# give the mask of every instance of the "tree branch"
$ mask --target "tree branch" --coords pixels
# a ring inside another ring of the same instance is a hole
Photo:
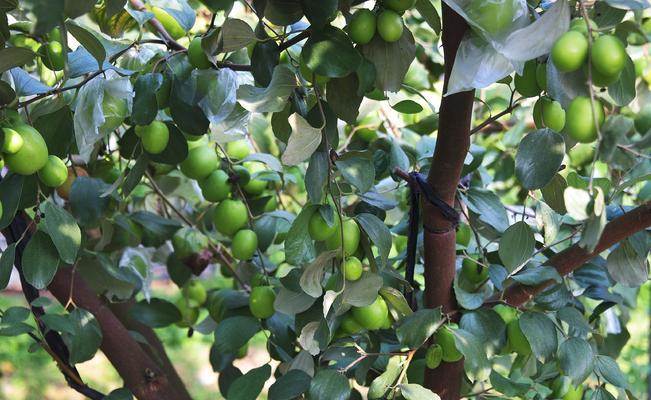
[[[444,96],[441,101],[439,127],[436,146],[428,178],[428,182],[438,196],[450,205],[454,205],[456,192],[464,162],[470,143],[470,128],[474,95],[473,90]],[[457,308],[452,287],[455,274],[456,244],[456,234],[454,225],[442,215],[438,208],[426,201],[423,204],[425,276],[424,304],[432,308],[441,306],[445,313],[450,312]],[[440,396],[442,400],[458,400],[460,393],[463,369],[463,361],[452,363],[443,363],[435,370],[425,369],[425,385]],[[443,41],[445,70],[444,93],[446,90],[459,45],[468,27],[464,19],[444,4],[443,9]]]
[[[576,244],[558,253],[549,259],[545,264],[555,267],[561,276],[567,275],[597,255],[632,235],[651,226],[651,202],[648,202],[613,220],[607,224],[597,245],[593,252],[589,253]],[[536,295],[551,285],[551,281],[535,286],[526,286],[519,284],[514,284],[506,288],[502,299],[509,304],[518,306],[530,300]]]

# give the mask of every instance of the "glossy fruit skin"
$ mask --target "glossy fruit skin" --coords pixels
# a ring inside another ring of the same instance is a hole
[[[587,36],[588,31],[586,22],[585,21],[581,16],[577,18],[571,20],[569,30],[576,31],[581,33]],[[589,23],[592,29],[597,29],[598,27],[594,21],[589,19]]]
[[[201,37],[197,37],[193,38],[188,47],[188,59],[191,65],[198,69],[206,69],[210,68],[211,64],[206,54],[203,50],[201,44]]]
[[[176,19],[175,19],[163,9],[155,6],[150,7],[146,7],[154,14],[154,16],[163,26],[166,30],[175,40],[185,36],[186,32]]]
[[[565,125],[566,119],[566,114],[559,102],[552,100],[548,98],[545,98],[542,105],[542,119],[544,124],[549,128],[557,132],[561,132]]]
[[[591,98],[584,96],[576,96],[570,103],[566,111],[566,119],[565,132],[575,140],[581,143],[591,143],[597,139],[597,130],[593,116],[591,102]],[[598,124],[601,125],[605,118],[603,106],[599,101],[595,101],[594,106]]]
[[[45,166],[48,159],[48,151],[46,143],[40,133],[35,129],[28,125],[23,124],[14,126],[14,130],[23,138],[23,145],[17,153],[13,154],[4,154],[4,159],[9,170],[17,174],[24,175],[29,175],[33,174]]]
[[[591,144],[578,143],[568,151],[569,161],[570,159],[570,165],[575,168],[580,168],[592,161],[594,158],[595,146]]]
[[[524,69],[522,75],[516,74],[514,80],[515,89],[522,95],[525,97],[532,97],[536,96],[540,94],[541,89],[538,85],[536,75],[537,64],[535,60],[530,60],[525,63]]]
[[[246,225],[248,220],[248,212],[245,204],[239,200],[225,199],[215,207],[213,218],[213,222],[220,233],[230,236],[234,234]]]
[[[231,248],[231,252],[234,258],[241,260],[247,260],[251,258],[255,253],[258,246],[258,239],[256,234],[254,231],[247,229],[242,229],[235,234],[232,241]]]
[[[647,133],[651,128],[651,104],[647,104],[641,109],[634,119],[634,125],[637,132],[643,135]]]
[[[507,333],[508,345],[510,346],[511,350],[521,355],[527,355],[531,354],[531,347],[519,324],[519,320],[517,319],[512,321],[507,324]]]
[[[113,131],[121,125],[128,113],[128,106],[126,100],[116,98],[105,92],[102,101],[102,109],[104,114],[105,122],[99,127],[100,133],[108,133]]]
[[[54,188],[58,187],[65,183],[68,177],[68,170],[64,162],[58,157],[54,155],[49,155],[45,166],[38,171],[38,177],[44,185]]]
[[[614,36],[610,35],[602,35],[595,40],[592,45],[591,58],[593,68],[605,76],[616,76],[621,73],[625,66],[627,61],[627,55],[624,46],[621,41]]]
[[[200,180],[206,177],[218,167],[219,159],[213,148],[209,146],[200,146],[190,150],[187,157],[180,165],[181,170],[184,175],[192,179]]]
[[[41,59],[44,65],[49,69],[55,71],[59,71],[64,69],[65,61],[65,56],[62,44],[57,41],[51,41],[46,44],[44,44],[39,48],[38,52],[41,56]]]
[[[590,70],[593,85],[597,87],[607,87],[619,80],[621,76],[621,72],[614,75],[605,75],[595,68],[593,63],[591,72]],[[585,75],[588,76],[587,67],[587,63],[584,68],[586,70]]]
[[[195,280],[191,280],[183,287],[182,291],[183,295],[187,300],[188,304],[192,307],[198,307],[202,305],[206,301],[207,297],[207,293],[206,289],[203,284],[199,281]]]
[[[368,330],[375,330],[379,329],[385,325],[386,321],[389,317],[387,304],[382,297],[378,295],[378,296],[374,302],[366,306],[360,307],[352,307],[352,314],[355,320],[364,328]]]
[[[352,335],[358,333],[364,329],[364,327],[358,323],[356,319],[352,315],[351,313],[346,313],[340,324],[340,330],[347,335]]]
[[[169,130],[166,124],[160,121],[153,121],[151,124],[143,126],[136,126],[135,129],[136,135],[140,136],[143,148],[147,152],[151,154],[159,154],[165,150],[169,142]]]
[[[463,354],[457,349],[454,339],[454,334],[451,330],[457,328],[456,324],[451,323],[446,326],[441,327],[436,333],[435,343],[441,346],[442,350],[442,360],[446,362],[454,362],[458,361],[463,358]]]
[[[431,369],[435,369],[439,366],[443,359],[443,348],[438,344],[432,344],[426,351],[425,359],[427,368]]]
[[[260,179],[251,179],[250,181],[243,185],[243,189],[246,193],[254,195],[258,195],[262,194],[267,187],[268,181]],[[263,163],[257,162],[244,162],[243,165],[249,172],[251,176],[266,169]]]
[[[484,30],[490,34],[495,35],[503,32],[513,23],[514,11],[513,6],[514,2],[510,0],[472,0],[468,8],[468,15]]]
[[[249,299],[249,308],[253,316],[260,319],[266,319],[271,317],[275,312],[273,305],[276,297],[274,290],[271,286],[257,286],[252,289]]]
[[[0,152],[11,154],[15,154],[23,147],[24,141],[21,135],[13,129],[9,128],[2,128],[4,135],[4,141],[2,147],[0,147]]]
[[[385,7],[397,12],[402,12],[414,7],[415,0],[383,0],[382,3]]]
[[[344,246],[343,244],[344,251],[347,256],[356,253],[360,240],[360,231],[359,227],[355,221],[351,219],[346,220],[343,224]],[[326,248],[329,250],[341,249],[341,233],[339,232],[332,235],[325,240]]]
[[[185,328],[188,328],[192,326],[197,322],[199,315],[199,311],[197,308],[191,307],[185,299],[182,298],[177,301],[176,306],[181,314],[181,320],[176,323],[177,326]]]
[[[251,150],[246,140],[235,140],[237,141],[228,142],[225,147],[226,152],[229,157],[236,160],[241,160],[245,158],[249,155]]]
[[[176,231],[171,240],[176,257],[182,261],[190,257],[199,253],[208,247],[209,243],[208,238],[196,229],[188,227],[184,227]]]
[[[462,246],[467,247],[470,242],[471,237],[472,235],[472,231],[469,225],[468,224],[460,223],[456,235],[456,242],[457,244]]]
[[[321,215],[318,211],[311,215],[308,225],[308,231],[312,239],[316,241],[323,241],[336,234],[339,230],[339,225],[336,216],[334,222],[331,227]]]
[[[560,36],[560,37],[554,44],[551,51],[551,59],[558,70],[562,72],[569,72],[574,71],[580,68],[586,60],[588,52],[588,43],[587,39],[582,33],[575,31],[569,31]]]
[[[472,258],[464,258],[462,264],[462,268],[461,272],[464,276],[467,279],[471,282],[477,284],[483,283],[488,277],[488,268],[486,268],[477,263],[476,259]]]
[[[228,198],[231,192],[231,186],[228,174],[224,171],[220,169],[216,169],[205,178],[198,182],[205,200],[212,202],[218,202]]]
[[[66,181],[56,189],[57,194],[62,198],[68,201],[71,188],[73,184],[77,177],[82,176],[89,176],[86,170],[80,167],[74,166],[74,171],[72,167],[68,167],[68,173]]]
[[[348,25],[348,35],[352,41],[358,44],[366,44],[370,42],[375,34],[377,26],[376,16],[371,10],[365,9],[360,9],[354,13]]]
[[[363,271],[363,267],[361,261],[356,257],[352,256],[348,257],[342,266],[344,276],[346,280],[352,281],[356,281],[360,279]]]
[[[508,306],[504,304],[498,304],[493,307],[493,311],[495,311],[501,318],[504,322],[506,324],[510,323],[511,321],[516,320],[518,316],[515,308]]]
[[[404,28],[403,22],[401,16],[395,12],[390,10],[385,10],[377,16],[377,32],[384,41],[390,43],[398,41],[402,36]]]

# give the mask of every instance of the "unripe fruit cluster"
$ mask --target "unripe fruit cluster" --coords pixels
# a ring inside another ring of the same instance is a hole
[[[382,7],[377,13],[367,9],[360,9],[354,13],[347,26],[349,36],[353,42],[363,45],[368,43],[374,38],[376,31],[385,42],[392,43],[398,41],[402,36],[405,27],[401,15],[405,11],[413,7],[416,0],[383,0]]]
[[[3,161],[11,172],[21,175],[30,175],[37,173],[40,180],[45,186],[55,188],[62,186],[68,178],[68,169],[63,161],[55,155],[48,155],[47,145],[41,134],[33,127],[24,123],[16,112],[9,112],[12,113],[0,129],[0,151]]]

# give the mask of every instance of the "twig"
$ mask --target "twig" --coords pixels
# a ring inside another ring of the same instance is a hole
[[[480,131],[484,128],[497,121],[501,117],[510,113],[517,108],[521,104],[517,103],[514,103],[504,110],[497,114],[487,119],[474,128],[470,130],[470,135],[474,134]]]

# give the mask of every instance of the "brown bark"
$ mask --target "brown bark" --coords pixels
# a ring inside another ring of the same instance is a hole
[[[443,97],[439,112],[439,127],[436,146],[428,178],[428,182],[438,196],[453,207],[458,183],[470,142],[470,128],[474,95],[472,90]],[[456,307],[452,285],[455,273],[456,245],[456,234],[454,225],[449,221],[431,204],[424,202],[423,207],[424,238],[425,244],[425,293],[424,302],[427,308],[441,306],[444,312],[453,311]],[[463,361],[452,363],[443,363],[435,370],[427,369],[425,373],[425,386],[441,396],[443,400],[459,399],[463,368]],[[445,65],[445,85],[446,89],[459,44],[468,27],[465,20],[444,4],[443,9],[443,42]]]
[[[594,251],[590,253],[587,252],[576,244],[562,251],[549,259],[544,265],[550,265],[555,267],[561,276],[565,276],[588,261],[595,256],[617,243],[638,232],[651,226],[651,202],[648,202],[613,220],[607,224],[597,245]],[[514,306],[518,306],[530,300],[536,295],[552,284],[552,281],[535,286],[526,286],[519,284],[514,284],[506,288],[503,298],[506,302]]]
[[[74,273],[71,267],[60,268],[48,288],[61,304],[66,304],[71,296],[73,303],[94,315],[100,326],[103,334],[101,349],[108,358],[123,379],[126,387],[140,400],[190,400],[184,388],[178,388],[173,385],[157,363],[155,363],[133,338],[125,327],[109,308],[85,282],[81,277]]]
[[[109,305],[115,315],[123,324],[129,330],[140,333],[144,337],[148,344],[142,346],[143,350],[155,361],[158,363],[172,385],[182,391],[186,398],[190,398],[190,394],[187,391],[186,387],[168,356],[163,344],[152,328],[135,320],[129,316],[129,310],[135,303],[135,299],[124,303],[114,303]]]

